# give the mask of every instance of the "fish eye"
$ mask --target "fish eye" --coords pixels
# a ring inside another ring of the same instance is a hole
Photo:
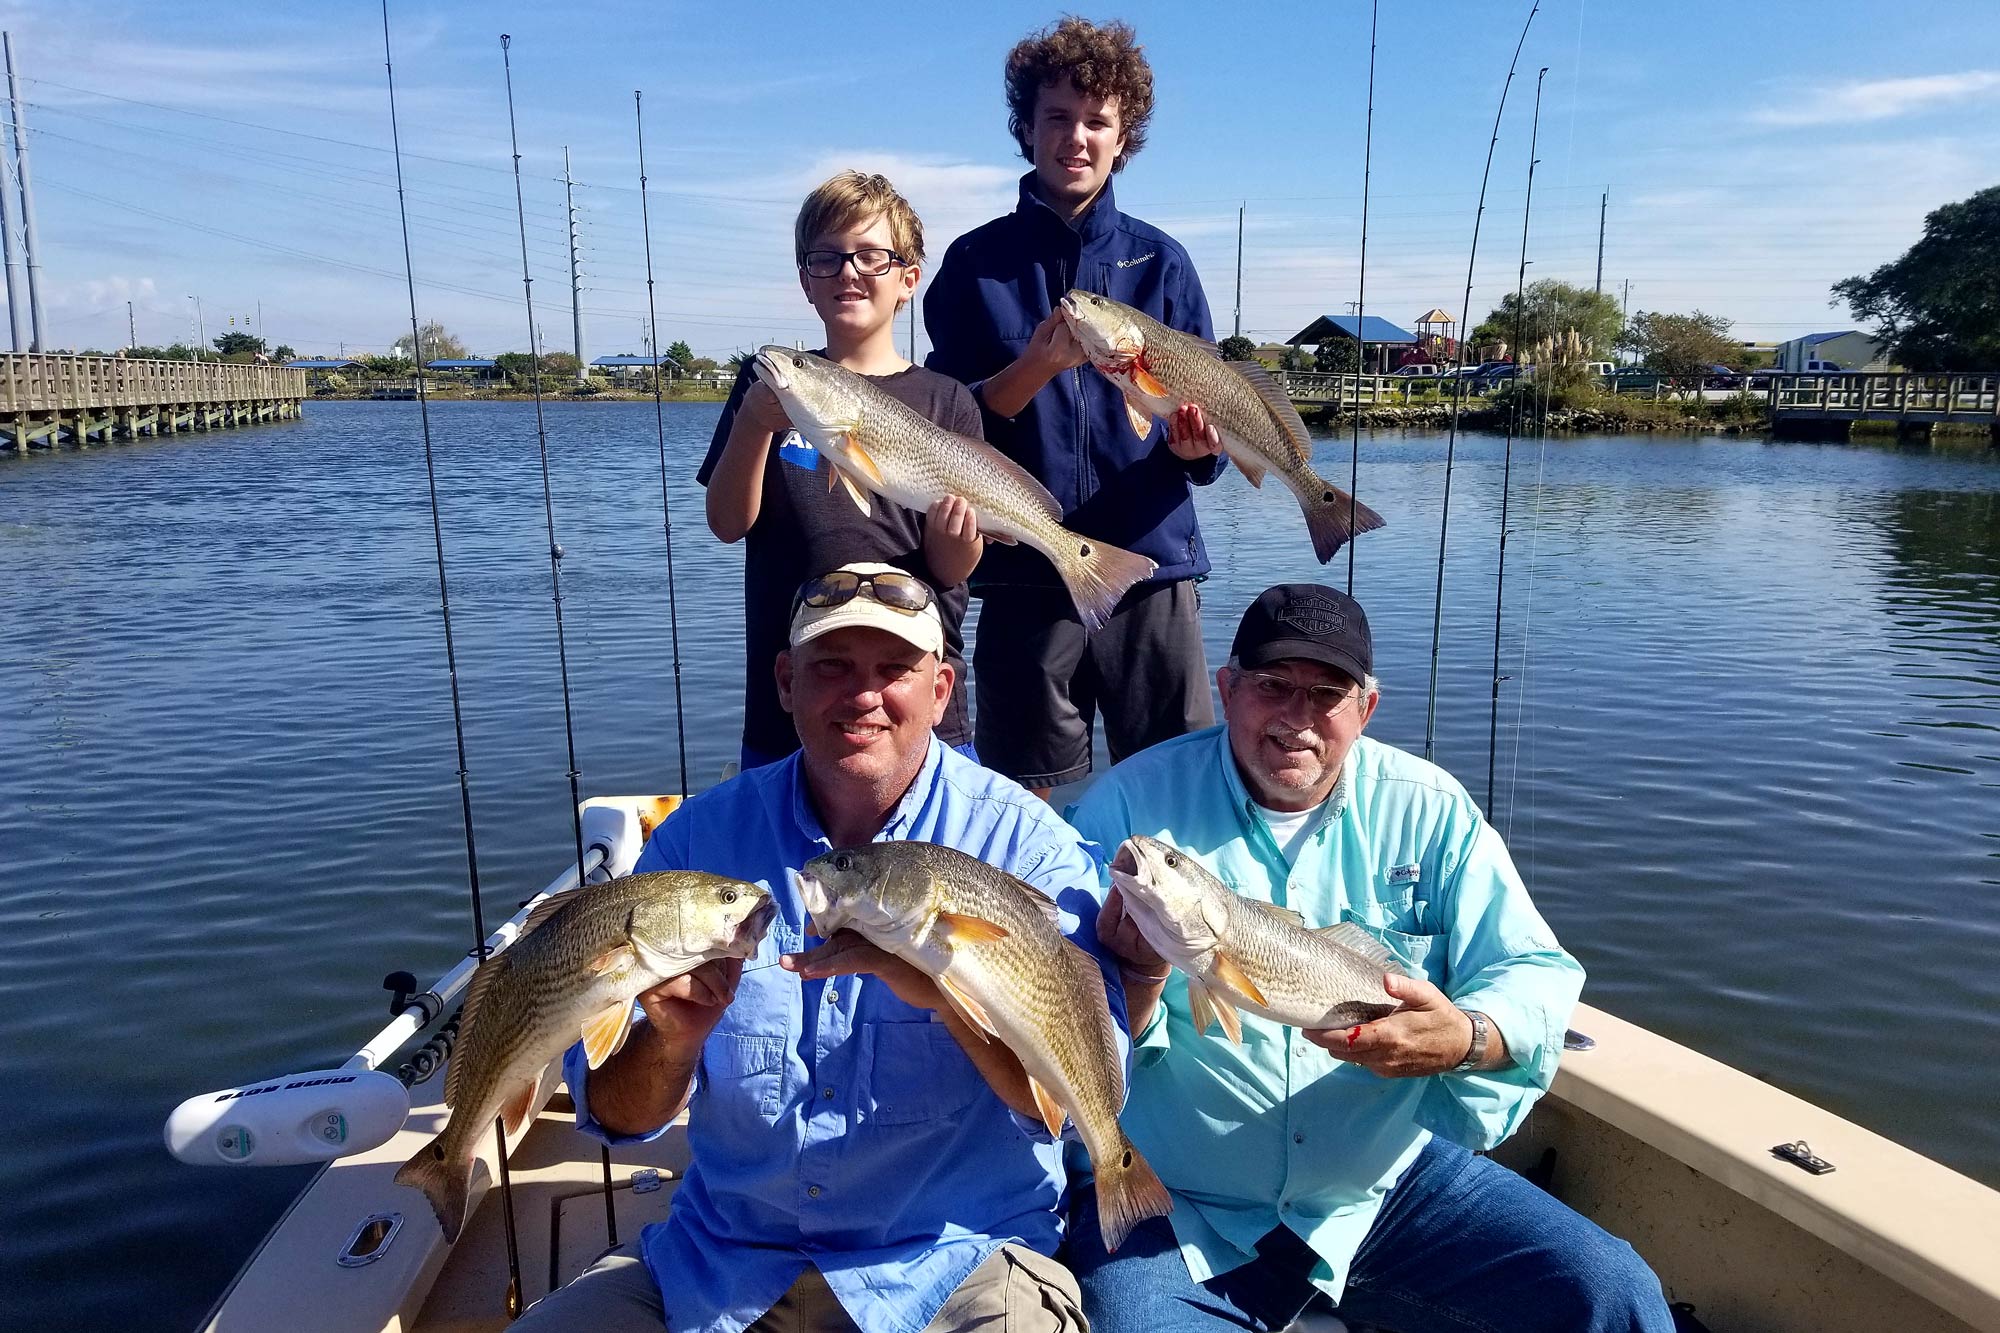
[[[834,868],[838,871],[843,873],[852,870],[853,860],[851,856],[843,853],[834,858]]]
[[[1170,853],[1164,857],[1164,864],[1171,869],[1177,869],[1180,865],[1180,860],[1177,855]]]
[[[720,894],[721,900],[724,904],[732,904],[737,900],[739,895],[737,890],[733,889],[723,889]]]

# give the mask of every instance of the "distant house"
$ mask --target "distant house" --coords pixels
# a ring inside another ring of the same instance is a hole
[[[1318,345],[1336,338],[1360,339],[1362,354],[1359,363],[1363,371],[1386,372],[1393,360],[1419,344],[1417,335],[1376,316],[1365,316],[1359,321],[1353,316],[1321,316],[1286,341],[1292,345]]]
[[[669,381],[681,373],[680,368],[670,357],[663,355],[654,357],[625,354],[601,356],[594,359],[591,363],[593,370],[600,370],[614,381],[627,382],[639,380],[645,370],[664,366]]]
[[[498,380],[504,377],[495,360],[482,358],[465,358],[461,359],[439,359],[426,363],[425,371],[455,379],[477,382]]]
[[[1790,372],[1803,372],[1813,368],[1811,362],[1830,364],[1844,371],[1885,371],[1890,368],[1885,344],[1857,329],[1812,334],[1778,344],[1774,369]]]

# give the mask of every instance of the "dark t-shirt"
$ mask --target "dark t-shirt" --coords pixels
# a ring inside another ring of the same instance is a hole
[[[967,585],[940,586],[921,549],[926,516],[871,494],[871,515],[863,516],[843,486],[827,489],[829,463],[797,450],[782,450],[784,434],[774,441],[766,463],[759,516],[748,533],[744,573],[746,663],[743,743],[752,750],[777,757],[793,752],[799,744],[792,720],[780,705],[774,675],[775,657],[787,647],[792,599],[805,579],[860,560],[892,564],[924,579],[938,595],[946,641],[946,659],[956,671],[957,683],[936,732],[950,746],[972,741],[961,628],[967,606]],[[893,375],[869,378],[876,385],[924,417],[958,433],[983,439],[982,413],[964,384],[938,373],[914,366]],[[737,412],[753,376],[747,361],[731,392],[696,478],[705,487],[719,462]]]

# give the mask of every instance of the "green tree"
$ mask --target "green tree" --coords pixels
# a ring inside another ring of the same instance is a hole
[[[214,348],[225,357],[244,353],[253,354],[266,350],[264,339],[243,331],[229,331],[218,336],[212,340]]]
[[[271,352],[275,361],[282,362],[297,359],[297,352],[290,345],[280,344]]]
[[[1300,372],[1313,370],[1315,361],[1314,354],[1306,351],[1303,346],[1291,345],[1284,354],[1281,361],[1281,369],[1288,371]]]
[[[1357,370],[1359,365],[1359,348],[1355,340],[1342,336],[1335,336],[1319,344],[1314,355],[1314,369],[1327,373],[1351,373]]]
[[[1688,390],[1698,389],[1710,365],[1727,363],[1741,351],[1739,342],[1729,337],[1732,320],[1697,311],[1690,314],[1643,312],[1633,316],[1617,343],[1620,348],[1637,354],[1645,368],[1659,373],[1671,383]]]
[[[1220,340],[1219,349],[1224,361],[1249,361],[1255,359],[1255,343],[1249,338],[1239,335],[1233,335]]]
[[[452,334],[438,321],[429,321],[420,325],[417,332],[420,355],[417,359],[426,365],[435,360],[467,359],[471,355],[465,343]],[[398,339],[392,346],[392,355],[406,359],[411,359],[411,343],[408,335]]]
[[[1929,213],[1920,239],[1898,259],[1864,276],[1851,277],[1833,285],[1833,296],[1846,303],[1856,319],[1875,322],[1877,335],[1889,344],[1895,361],[1915,371],[1986,370],[2000,364],[2000,185]]]
[[[1543,279],[1527,285],[1519,300],[1511,291],[1473,331],[1473,343],[1505,342],[1512,351],[1517,343],[1531,348],[1545,341],[1565,340],[1572,329],[1580,337],[1585,353],[1605,354],[1618,343],[1622,321],[1617,302],[1611,296],[1552,279]]]
[[[679,368],[687,368],[694,359],[694,354],[689,344],[683,340],[676,340],[669,345],[665,351],[665,355]]]
[[[718,369],[718,364],[713,358],[705,357],[695,357],[688,363],[688,369],[694,372],[701,373],[713,372]]]
[[[508,352],[495,357],[496,366],[513,384],[523,388],[528,388],[534,359],[528,352]],[[545,389],[549,388],[549,381],[560,377],[573,379],[578,362],[572,353],[543,353],[541,360],[541,370]]]
[[[168,346],[135,346],[127,352],[128,359],[185,360],[197,360],[196,348],[184,343],[176,343]]]
[[[388,377],[408,376],[414,372],[415,364],[405,356],[391,354],[386,356],[380,355],[369,355],[360,359],[365,370],[372,375]]]

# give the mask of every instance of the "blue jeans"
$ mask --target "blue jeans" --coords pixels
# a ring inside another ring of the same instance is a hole
[[[1633,1249],[1505,1167],[1434,1136],[1392,1190],[1356,1256],[1338,1310],[1344,1321],[1409,1333],[1629,1333],[1673,1333],[1659,1280]],[[1167,1218],[1149,1219],[1136,1228],[1114,1257],[1104,1253],[1093,1191],[1078,1189],[1066,1257],[1080,1284],[1093,1333],[1191,1333],[1241,1329],[1273,1333],[1286,1327],[1318,1293],[1308,1278],[1319,1258],[1294,1232],[1280,1225],[1258,1243],[1256,1259],[1201,1284],[1192,1281]]]

